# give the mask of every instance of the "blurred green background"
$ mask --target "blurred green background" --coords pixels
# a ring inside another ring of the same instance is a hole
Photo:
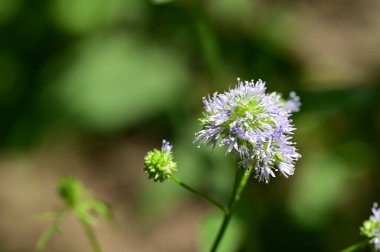
[[[197,149],[192,143],[194,134],[200,128],[197,119],[203,110],[201,98],[209,93],[225,90],[236,85],[236,78],[266,80],[269,91],[282,92],[286,97],[292,89],[301,96],[302,110],[293,117],[297,130],[295,136],[302,159],[297,163],[295,175],[288,179],[279,177],[266,184],[251,180],[220,251],[251,251],[258,252],[281,251],[337,251],[360,240],[359,225],[369,216],[372,203],[380,200],[380,50],[380,2],[375,0],[293,1],[235,0],[182,1],[158,0],[54,0],[48,1],[0,0],[0,9],[0,251],[32,251],[36,240],[48,223],[36,221],[35,216],[60,205],[55,186],[60,176],[69,175],[76,176],[99,197],[113,206],[118,224],[115,229],[100,221],[97,232],[105,251],[205,251],[209,248],[222,217],[206,204],[170,182],[156,185],[147,180],[142,170],[142,159],[147,150],[160,146],[163,137],[174,143],[174,151],[179,167],[178,177],[224,202],[231,191],[233,168],[237,163],[222,150],[206,148]],[[46,251],[90,251],[90,247],[73,215],[65,220],[63,233],[50,242]]]

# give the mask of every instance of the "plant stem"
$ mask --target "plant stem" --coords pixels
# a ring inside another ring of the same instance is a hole
[[[52,237],[54,235],[59,232],[60,228],[61,220],[63,216],[67,209],[66,207],[63,208],[54,212],[54,216],[52,225],[41,235],[36,244],[36,249],[37,251],[41,251],[45,249],[47,243]]]
[[[224,206],[218,202],[204,194],[194,189],[185,183],[175,176],[173,175],[171,175],[171,179],[176,183],[184,188],[188,190],[205,201],[218,208],[225,213],[226,213],[226,210]]]
[[[352,252],[357,250],[365,246],[367,246],[369,241],[368,240],[364,240],[364,241],[359,242],[348,247],[340,251],[343,252]]]
[[[86,235],[92,246],[94,252],[102,252],[101,246],[100,245],[98,241],[91,225],[86,222],[82,220],[80,221],[82,225]]]
[[[211,252],[215,252],[217,249],[224,235],[227,228],[232,215],[234,211],[235,207],[237,203],[240,199],[241,194],[245,187],[251,174],[253,167],[254,166],[250,166],[248,170],[246,170],[244,174],[240,180],[239,184],[237,184],[238,182],[237,176],[236,174],[235,181],[233,191],[227,210],[224,215],[223,221],[216,238],[210,251]]]

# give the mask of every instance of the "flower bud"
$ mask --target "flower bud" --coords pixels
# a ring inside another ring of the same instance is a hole
[[[83,187],[80,181],[72,177],[64,177],[59,181],[58,188],[58,192],[61,197],[66,203],[72,207],[76,205],[80,200],[83,194]]]
[[[162,182],[169,178],[176,169],[176,163],[173,161],[172,146],[170,143],[163,139],[163,142],[161,150],[154,149],[154,150],[148,152],[144,158],[144,170],[147,174],[149,179],[153,179],[156,183],[157,181]]]

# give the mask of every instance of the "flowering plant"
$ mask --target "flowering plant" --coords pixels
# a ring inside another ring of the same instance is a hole
[[[173,173],[176,169],[176,164],[173,160],[172,146],[164,139],[161,151],[155,150],[148,152],[144,160],[144,167],[149,179],[161,182],[170,178],[175,182],[223,211],[224,219],[210,251],[216,251],[223,237],[240,196],[252,173],[259,180],[268,183],[271,177],[276,177],[275,172],[279,171],[286,178],[294,173],[295,162],[301,157],[292,141],[292,134],[295,129],[290,118],[293,112],[299,111],[300,103],[299,98],[294,92],[290,93],[290,100],[285,100],[277,93],[266,93],[266,87],[264,82],[260,80],[256,82],[252,81],[241,82],[238,78],[238,85],[234,88],[221,94],[216,93],[203,99],[205,110],[200,120],[202,129],[197,133],[194,142],[216,146],[227,147],[226,153],[234,154],[239,159],[239,163],[245,170],[240,179],[237,173],[233,192],[227,207],[200,192],[199,192],[175,177]]]
[[[81,224],[87,237],[93,248],[94,252],[102,252],[102,249],[97,239],[93,229],[98,217],[104,217],[110,219],[112,215],[110,207],[105,203],[93,197],[89,191],[85,188],[79,180],[73,177],[67,177],[60,178],[58,185],[58,193],[64,203],[61,207],[54,211],[46,213],[42,216],[52,221],[52,225],[43,232],[36,244],[36,249],[40,251],[44,250],[48,242],[53,236],[61,231],[61,224],[64,215],[71,210],[74,214]]]

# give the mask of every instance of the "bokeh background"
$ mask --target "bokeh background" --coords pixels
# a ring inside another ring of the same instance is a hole
[[[220,149],[198,148],[192,142],[195,132],[200,129],[197,120],[202,111],[201,98],[214,91],[223,91],[236,84],[236,78],[266,80],[269,91],[283,92],[285,98],[292,89],[301,96],[302,110],[293,117],[297,130],[295,136],[302,158],[297,164],[295,175],[288,179],[279,177],[266,184],[251,179],[220,251],[253,251],[258,252],[281,251],[337,251],[361,239],[358,226],[369,216],[372,203],[380,200],[380,14],[380,2],[375,0],[342,1],[209,0],[205,1],[135,0],[0,0],[0,252],[32,252],[35,242],[48,223],[39,221],[35,217],[62,204],[56,193],[56,183],[62,175],[76,176],[96,195],[112,205],[117,221],[116,225],[108,225],[106,221],[99,221],[96,231],[105,251],[148,251],[168,252],[207,251],[221,222],[221,215],[209,206],[172,183],[155,184],[147,180],[142,170],[142,159],[147,150],[160,147],[163,137],[174,143],[174,153],[179,166],[178,177],[221,201],[226,201],[230,192],[235,161]],[[70,215],[64,220],[63,233],[53,238],[45,251],[64,252],[83,252],[91,249],[78,223]]]

